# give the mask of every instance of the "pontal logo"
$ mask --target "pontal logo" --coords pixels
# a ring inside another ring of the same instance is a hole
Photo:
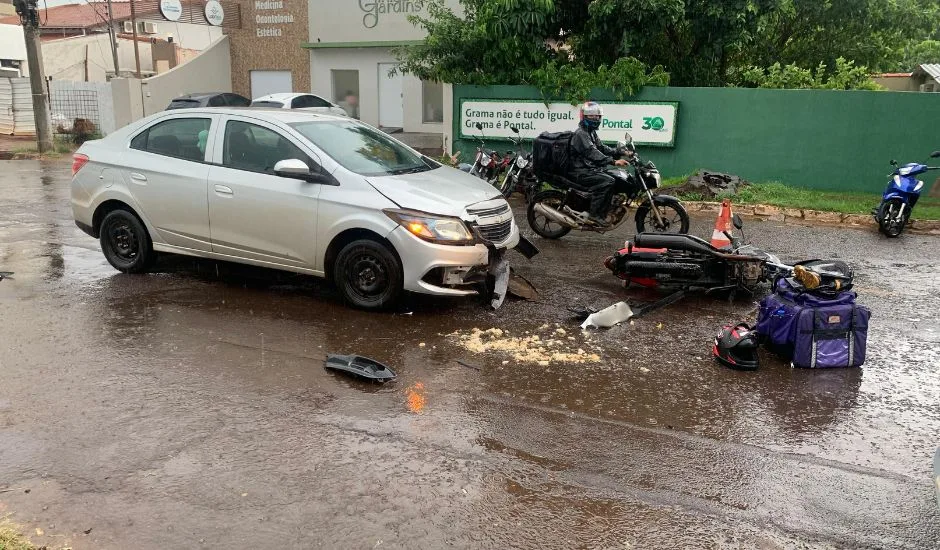
[[[364,27],[371,29],[376,27],[384,14],[403,14],[407,15],[419,13],[423,11],[426,3],[425,0],[358,0],[360,9],[364,12],[362,20]]]
[[[665,127],[665,122],[663,118],[658,116],[656,117],[643,117],[644,124],[642,125],[641,129],[645,130],[664,131]]]

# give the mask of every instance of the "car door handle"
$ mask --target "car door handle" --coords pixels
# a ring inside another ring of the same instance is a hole
[[[219,194],[230,195],[234,195],[233,190],[229,187],[222,185],[215,185],[214,190]]]
[[[130,177],[133,181],[142,182],[146,182],[147,180],[146,176],[140,173],[132,173],[131,172]]]

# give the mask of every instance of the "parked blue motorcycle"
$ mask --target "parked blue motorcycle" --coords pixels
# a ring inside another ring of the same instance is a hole
[[[890,183],[883,195],[882,202],[873,212],[880,231],[890,238],[898,237],[903,231],[915,206],[924,186],[924,182],[917,179],[918,175],[925,173],[929,170],[936,170],[940,167],[930,167],[924,164],[912,163],[901,166],[895,160],[891,160],[891,165],[895,167]],[[930,155],[931,159],[940,157],[940,151],[935,151]]]

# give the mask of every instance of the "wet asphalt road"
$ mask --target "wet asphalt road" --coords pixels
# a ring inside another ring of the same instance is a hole
[[[535,241],[543,253],[530,263],[515,255],[514,266],[542,292],[538,303],[513,301],[491,314],[476,300],[415,299],[397,314],[369,314],[344,308],[331,288],[314,279],[183,258],[163,258],[154,274],[128,277],[109,268],[95,241],[74,227],[68,203],[68,163],[0,162],[0,271],[15,271],[15,278],[0,283],[0,514],[43,534],[35,542],[75,548],[439,548],[940,548],[940,518],[930,476],[931,458],[940,440],[940,283],[940,237],[910,235],[890,242],[869,231],[750,222],[749,238],[787,259],[839,257],[855,266],[860,300],[873,310],[867,364],[862,370],[798,371],[767,355],[753,374],[719,368],[709,357],[710,338],[721,324],[753,316],[757,302],[693,298],[577,343],[600,351],[600,365],[516,365],[500,354],[472,355],[442,335],[475,327],[537,332],[543,323],[577,329],[564,308],[576,304],[603,306],[625,298],[636,304],[656,297],[626,292],[600,263],[629,235],[571,235],[558,242]],[[325,352],[361,353],[390,363],[400,377],[385,387],[364,384],[323,371]],[[713,219],[696,219],[692,232],[709,236]]]

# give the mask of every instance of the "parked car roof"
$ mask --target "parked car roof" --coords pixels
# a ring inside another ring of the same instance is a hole
[[[197,107],[185,110],[185,115],[206,114],[213,114],[236,115],[253,117],[281,122],[287,124],[313,120],[336,121],[351,121],[348,117],[298,110],[293,110],[259,107]],[[173,112],[181,114],[183,110]]]
[[[215,96],[227,93],[233,93],[231,92],[201,92],[195,93],[186,94],[173,98],[173,100],[198,99]]]
[[[187,94],[174,98],[167,107],[167,110],[171,110],[183,108],[192,108],[204,106],[211,107],[231,106],[236,107],[250,105],[251,101],[239,94],[228,92],[202,92]]]
[[[253,99],[253,101],[272,100],[284,101],[292,99],[296,97],[309,95],[313,95],[317,97],[321,97],[315,94],[309,93],[274,93]]]

